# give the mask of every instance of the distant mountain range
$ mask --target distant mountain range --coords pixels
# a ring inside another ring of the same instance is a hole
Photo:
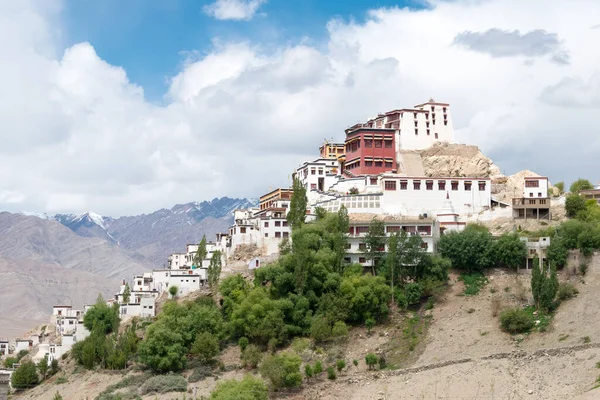
[[[169,209],[163,209],[147,214],[114,218],[93,213],[52,215],[27,213],[17,214],[0,211],[0,282],[7,283],[0,292],[0,321],[11,321],[6,324],[0,324],[0,337],[11,335],[45,321],[45,316],[50,317],[52,304],[65,303],[78,307],[84,302],[92,303],[99,292],[109,297],[116,290],[120,279],[131,279],[134,274],[164,266],[170,253],[183,251],[186,244],[199,242],[204,234],[211,241],[217,232],[226,232],[233,220],[232,213],[235,209],[249,208],[257,204],[257,199],[234,199],[223,197],[209,201],[179,204]]]

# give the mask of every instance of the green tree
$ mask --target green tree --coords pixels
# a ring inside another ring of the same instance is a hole
[[[182,336],[178,333],[170,329],[163,323],[159,321],[154,323],[148,328],[144,339],[140,344],[138,350],[138,355],[140,362],[146,365],[156,373],[162,373],[179,371],[183,369],[186,361],[185,354],[186,350]]]
[[[572,183],[570,187],[570,191],[572,194],[576,194],[580,192],[578,191],[585,190],[590,190],[595,188],[589,180],[580,178]]]
[[[370,353],[365,356],[365,360],[369,370],[372,370],[374,367],[378,362],[378,358],[375,354],[371,353]]]
[[[52,376],[54,375],[60,370],[58,361],[57,359],[53,359],[51,363],[50,371],[50,375]]]
[[[313,369],[314,371],[314,375],[316,376],[321,373],[323,372],[323,367],[321,361],[316,361],[315,365]]]
[[[192,346],[191,352],[197,356],[202,363],[207,364],[209,363],[220,353],[219,342],[218,338],[210,332],[202,332],[198,334],[194,343]]]
[[[202,268],[203,262],[207,255],[207,251],[206,247],[207,243],[205,235],[203,235],[203,237],[199,244],[193,260],[193,265],[197,268]]]
[[[527,251],[525,243],[522,241],[516,233],[505,233],[494,242],[494,254],[498,265],[510,268],[511,269],[517,269],[521,266],[523,266],[527,256]]]
[[[179,290],[178,286],[174,285],[173,285],[169,287],[169,293],[173,299],[174,298],[175,298],[179,291]]]
[[[330,340],[332,336],[332,328],[327,318],[321,315],[318,315],[313,317],[311,325],[311,329],[310,334],[313,339],[317,342],[324,342]]]
[[[84,327],[91,332],[96,331],[106,334],[117,331],[120,322],[118,304],[114,304],[112,307],[108,306],[101,294],[99,294],[96,303],[85,313],[83,321]]]
[[[600,226],[593,224],[588,224],[584,230],[578,235],[577,240],[577,244],[579,249],[583,255],[587,257],[592,255],[594,250],[600,248]]]
[[[313,374],[313,369],[311,365],[310,364],[306,364],[305,367],[305,375],[307,379],[308,379],[312,378]]]
[[[577,193],[571,193],[566,196],[565,203],[565,208],[568,218],[575,218],[579,212],[585,210],[586,206],[586,202],[584,198]]]
[[[16,357],[8,357],[4,360],[4,364],[6,368],[13,368],[13,365],[16,363],[18,363],[18,361]]]
[[[549,262],[555,265],[560,268],[564,267],[567,263],[568,257],[568,249],[565,241],[562,236],[557,235],[552,238],[547,250],[547,257]]]
[[[37,368],[41,377],[42,381],[46,379],[49,370],[48,355],[49,354],[46,354],[43,359],[38,362]]]
[[[371,318],[367,318],[365,322],[365,327],[367,328],[367,332],[370,336],[372,328],[375,326],[375,320]]]
[[[492,236],[486,228],[475,225],[468,225],[463,232],[453,232],[443,235],[438,242],[438,251],[452,262],[452,267],[468,272],[481,271],[493,265],[492,248]]]
[[[547,311],[553,309],[554,303],[559,286],[555,265],[553,263],[550,267],[545,263],[541,269],[539,265],[539,260],[535,257],[532,271],[531,286],[532,292],[537,309]]]
[[[131,292],[130,287],[128,283],[126,283],[125,286],[123,294],[123,302],[124,304],[128,304],[130,300]]]
[[[286,218],[289,224],[292,229],[296,229],[300,227],[304,224],[305,220],[308,201],[306,195],[306,188],[302,184],[298,178],[295,178],[293,184],[293,192],[288,213]]]
[[[240,381],[233,379],[220,382],[212,393],[210,399],[213,400],[268,400],[268,388],[262,380],[247,375]]]
[[[246,349],[242,352],[241,358],[245,366],[252,368],[256,368],[262,359],[264,354],[260,351],[259,347],[253,344],[249,344]]]
[[[355,275],[343,277],[339,290],[339,295],[347,305],[348,321],[355,322],[362,322],[370,318],[379,319],[383,319],[387,317],[389,310],[388,305],[391,295],[390,288],[383,277],[368,275]]]
[[[335,380],[337,377],[335,370],[333,366],[329,366],[327,369],[327,378],[331,380]]]
[[[279,354],[266,357],[262,362],[260,366],[260,372],[263,377],[268,380],[274,388],[291,387],[299,387],[302,381],[302,376],[300,372],[301,359],[297,354],[289,352],[285,352]]]
[[[216,289],[218,286],[220,276],[222,267],[221,256],[221,251],[217,250],[213,252],[207,272],[208,282],[211,289]]]
[[[560,181],[562,182],[558,182],[553,186],[556,187],[558,190],[560,195],[564,193],[564,182]]]
[[[379,263],[385,253],[385,247],[387,239],[385,232],[385,225],[383,221],[379,220],[374,217],[370,223],[366,235],[365,233],[364,242],[365,246],[363,251],[369,260],[372,268],[373,275],[375,275]]]
[[[39,384],[39,379],[36,366],[32,361],[26,361],[21,364],[13,373],[11,377],[11,383],[12,387],[18,390],[21,389],[28,389],[35,386]]]
[[[336,361],[336,367],[338,371],[338,372],[342,372],[342,371],[346,366],[346,361],[341,359]]]

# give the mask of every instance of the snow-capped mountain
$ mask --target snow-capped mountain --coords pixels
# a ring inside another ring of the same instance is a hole
[[[45,219],[56,220],[79,235],[85,237],[96,237],[104,239],[113,244],[121,246],[133,252],[140,260],[150,262],[158,267],[164,264],[169,253],[182,251],[187,243],[198,243],[205,234],[208,240],[213,240],[216,232],[225,232],[233,220],[232,212],[237,209],[244,209],[258,205],[258,199],[235,199],[224,197],[216,198],[211,201],[195,202],[176,205],[170,209],[162,209],[149,214],[113,218],[99,215],[93,212],[89,212],[82,214],[58,214],[50,217],[44,214],[23,213]]]

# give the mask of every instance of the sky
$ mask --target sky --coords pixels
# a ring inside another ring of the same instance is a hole
[[[414,106],[431,98],[450,103],[457,142],[477,145],[507,174],[527,169],[567,183],[581,177],[599,181],[600,46],[600,3],[596,0],[444,0],[323,2],[318,0],[0,0],[0,210],[57,213],[95,212],[112,216],[139,214],[185,202],[209,200],[215,197],[257,197],[274,187],[289,185],[291,172],[302,162],[316,158],[324,137],[342,141],[344,129],[381,111]]]

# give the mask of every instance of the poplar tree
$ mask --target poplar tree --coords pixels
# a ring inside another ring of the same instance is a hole
[[[366,253],[371,263],[373,275],[376,275],[376,268],[379,261],[385,252],[386,237],[385,232],[385,226],[383,221],[373,218],[369,226],[368,231],[364,239],[366,247],[362,252]]]
[[[213,254],[211,258],[207,273],[208,282],[211,289],[217,288],[218,286],[220,276],[222,267],[221,256],[221,252],[217,250]]]
[[[206,239],[205,235],[204,235],[198,246],[198,249],[196,253],[194,258],[193,263],[196,267],[197,268],[201,268],[203,263],[203,261],[206,257],[207,253],[206,244]]]
[[[130,300],[131,292],[130,287],[128,283],[126,283],[125,286],[123,294],[123,302],[124,304],[128,304]]]
[[[295,178],[293,184],[293,192],[288,213],[286,217],[289,224],[292,229],[296,229],[302,226],[305,222],[307,205],[308,201],[306,195],[306,188],[302,184],[298,178]]]

